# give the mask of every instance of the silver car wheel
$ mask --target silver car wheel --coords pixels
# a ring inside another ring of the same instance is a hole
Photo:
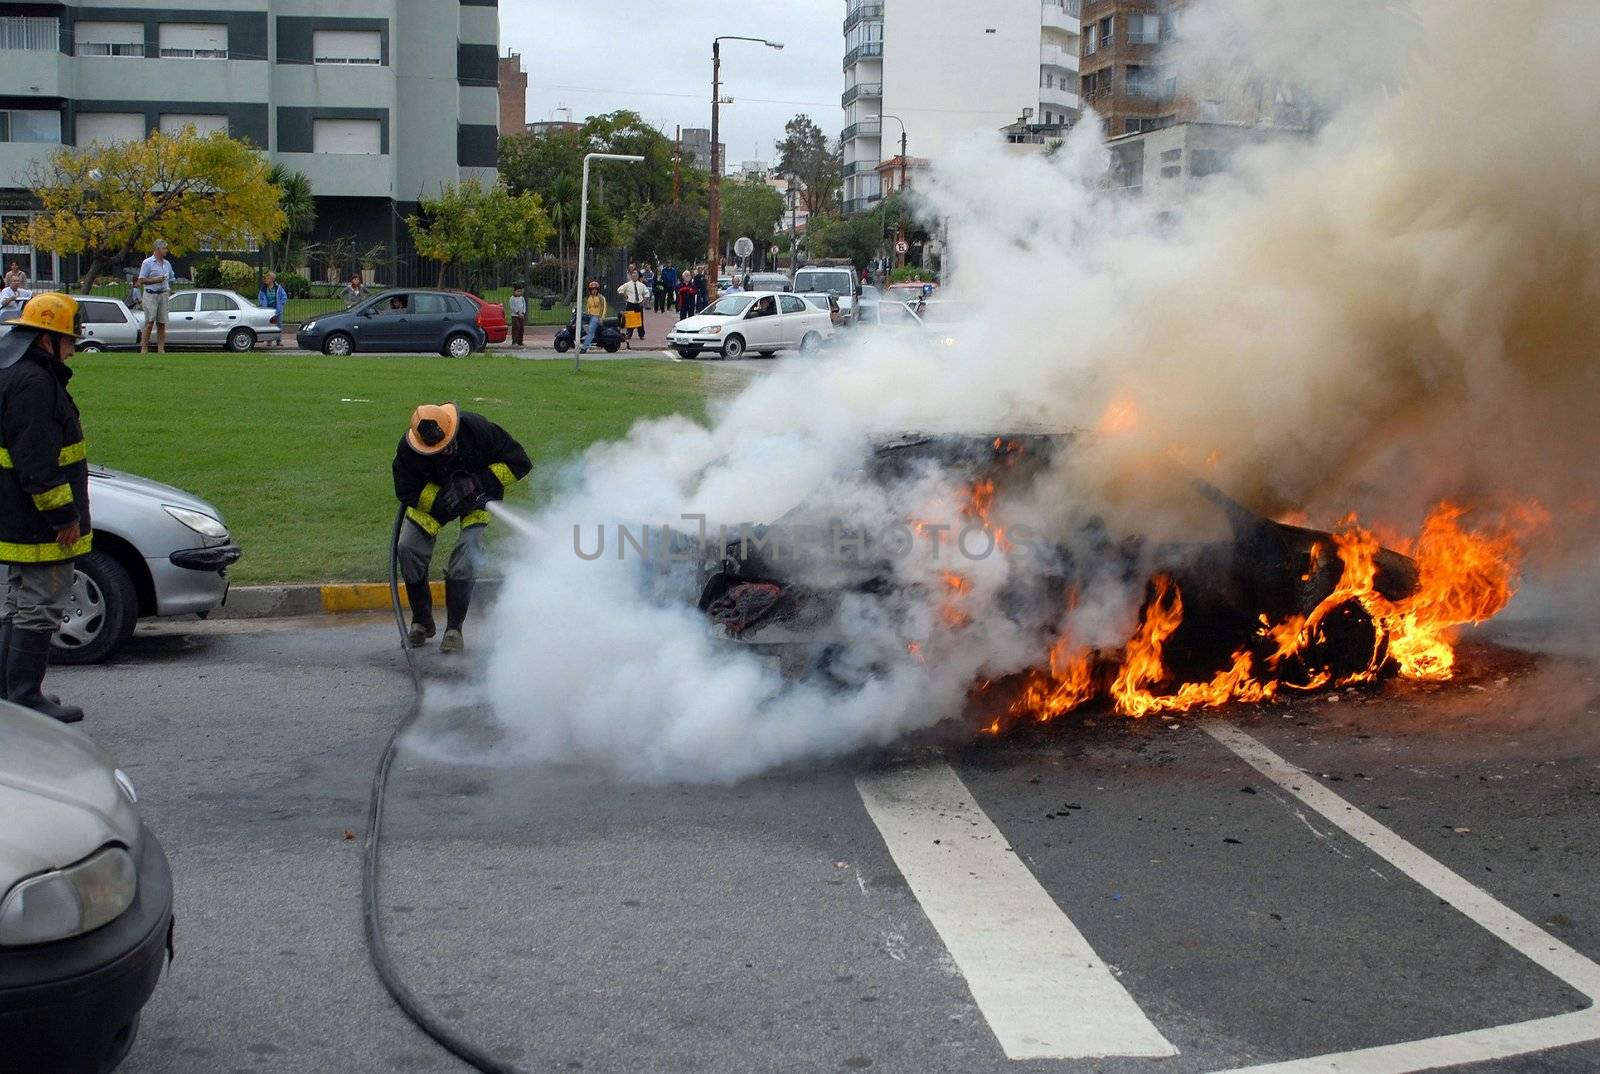
[[[467,358],[474,352],[472,342],[467,336],[457,335],[451,337],[447,344],[447,349],[449,356],[457,358]]]
[[[73,588],[64,623],[55,636],[55,644],[67,649],[78,648],[94,643],[106,625],[106,605],[100,587],[82,571],[75,571]]]

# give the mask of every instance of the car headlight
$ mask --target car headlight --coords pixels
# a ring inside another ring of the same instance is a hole
[[[163,505],[163,509],[173,518],[186,527],[207,538],[226,538],[229,533],[221,521],[211,516],[195,511],[170,505]]]
[[[313,321],[304,323],[300,328],[300,332],[309,333],[314,332],[317,323],[314,319]]]
[[[23,880],[14,886],[0,903],[0,947],[47,943],[87,933],[116,919],[133,903],[137,890],[137,871],[131,853],[119,846],[108,846],[76,865]]]
[[[706,334],[713,335],[719,335],[723,330],[721,326],[710,326],[701,330]]]

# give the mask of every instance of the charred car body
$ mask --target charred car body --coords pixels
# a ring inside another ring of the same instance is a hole
[[[1174,682],[1198,681],[1228,667],[1241,651],[1255,647],[1265,659],[1274,646],[1262,626],[1308,616],[1335,595],[1342,569],[1332,534],[1274,521],[1246,508],[1209,482],[1176,467],[1139,477],[1137,494],[1126,501],[1100,495],[1047,512],[1048,521],[1027,533],[1000,525],[1007,503],[1072,499],[1059,476],[1094,440],[1082,433],[1029,433],[1015,435],[913,434],[875,443],[854,480],[889,490],[938,474],[969,499],[960,514],[986,530],[1002,551],[1026,551],[1026,568],[1008,570],[996,606],[1013,623],[1038,626],[1044,647],[1079,593],[1100,583],[1156,600],[1155,578],[1167,579],[1182,594],[1183,620],[1165,641],[1165,664]],[[698,603],[715,635],[775,658],[788,676],[833,675],[842,664],[840,617],[854,614],[865,601],[894,605],[909,585],[894,563],[904,543],[867,538],[848,519],[823,518],[824,531],[849,534],[856,556],[827,555],[823,540],[808,554],[774,534],[817,531],[816,504],[803,504],[769,525],[744,527],[736,537],[714,546],[702,562]],[[1383,637],[1359,602],[1350,599],[1324,610],[1315,636],[1278,675],[1290,684],[1312,685],[1381,664]],[[1375,588],[1390,600],[1403,600],[1418,587],[1417,566],[1407,557],[1383,548],[1376,554]],[[943,572],[951,587],[963,584],[954,570]],[[945,625],[962,628],[958,613]],[[916,653],[916,640],[900,639]],[[923,593],[923,605],[940,595]]]

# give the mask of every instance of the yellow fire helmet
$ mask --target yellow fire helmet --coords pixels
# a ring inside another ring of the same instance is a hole
[[[410,447],[421,455],[434,455],[446,450],[454,440],[459,427],[459,413],[456,404],[447,402],[443,404],[425,404],[417,407],[412,414],[407,440]]]
[[[20,315],[11,322],[15,326],[32,328],[74,338],[78,336],[80,328],[80,306],[72,297],[56,292],[47,292],[35,296],[26,302]]]

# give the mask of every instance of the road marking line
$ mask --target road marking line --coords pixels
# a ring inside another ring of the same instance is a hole
[[[1008,848],[1008,843],[950,767],[937,765],[856,779],[856,785],[895,862],[964,977],[974,999],[1009,1060],[1119,1056],[1165,1057],[1177,1054],[1032,873]]]
[[[1228,725],[1214,722],[1202,725],[1210,735],[1262,774],[1445,902],[1590,1000],[1591,1004],[1600,1003],[1600,966],[1514,911],[1381,824],[1246,733]],[[1506,1058],[1600,1039],[1600,1007],[1592,1006],[1581,1011],[1421,1040],[1231,1070],[1217,1074],[1401,1074]]]

